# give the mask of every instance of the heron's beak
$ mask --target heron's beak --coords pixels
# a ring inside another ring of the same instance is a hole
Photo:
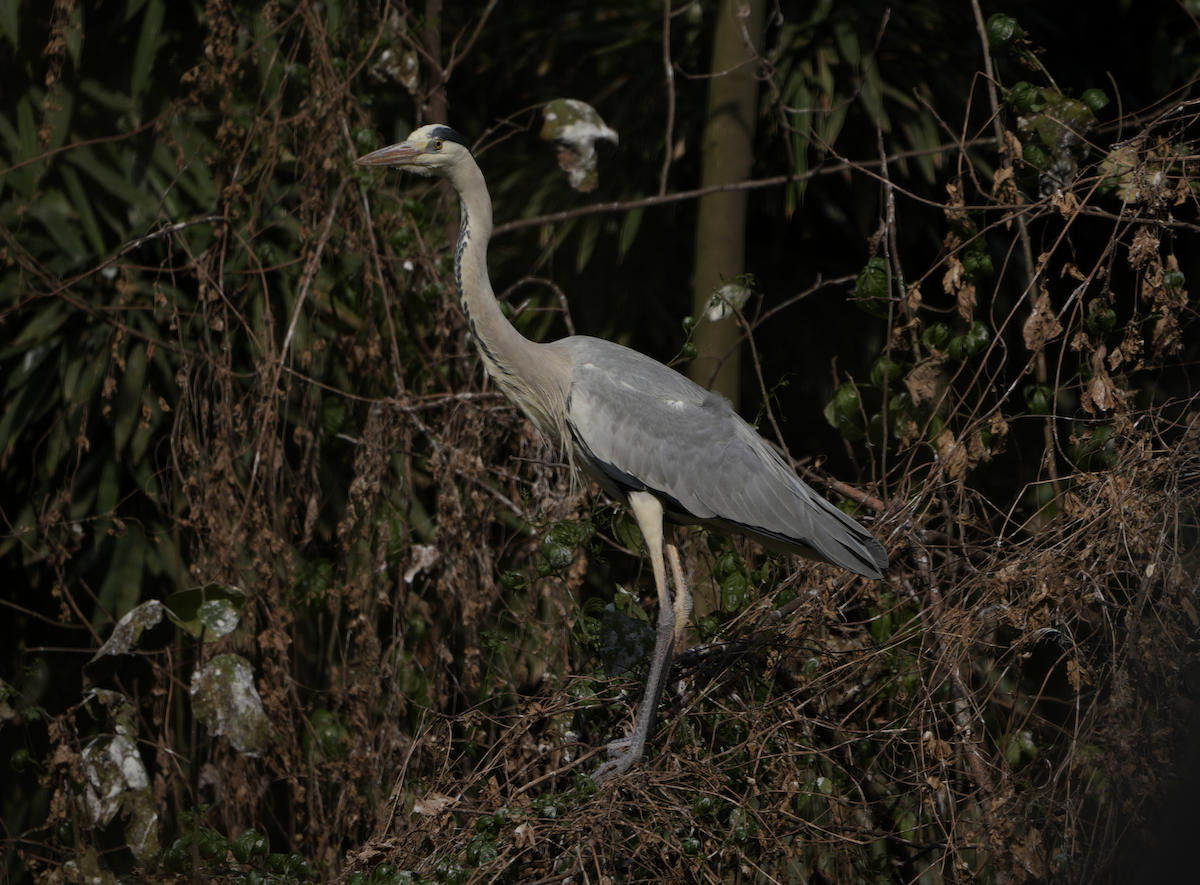
[[[380,149],[355,160],[356,165],[372,167],[400,167],[412,165],[422,152],[421,147],[415,143],[406,141]]]

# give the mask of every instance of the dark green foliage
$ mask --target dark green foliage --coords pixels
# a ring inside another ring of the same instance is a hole
[[[1007,48],[1016,42],[1024,38],[1024,32],[1014,17],[1000,13],[995,13],[987,20],[986,29],[989,49],[994,52]]]
[[[351,159],[403,136],[437,104],[431,59],[456,63],[446,86],[452,122],[480,157],[503,226],[492,246],[492,273],[506,313],[527,336],[550,340],[571,327],[687,361],[699,318],[687,317],[694,202],[619,204],[696,186],[713,5],[675,3],[668,39],[674,93],[665,86],[663,6],[643,3],[446,4],[436,26],[407,7],[345,2],[39,4],[0,2],[0,602],[10,625],[0,697],[6,871],[15,881],[188,881],[401,883],[732,880],[752,868],[777,881],[1101,881],[1165,792],[1195,677],[1196,469],[1196,119],[1186,102],[1152,107],[1200,63],[1200,38],[1182,11],[1098,11],[1066,28],[1072,44],[1046,46],[1058,13],[1020,2],[977,29],[969,4],[785,3],[767,31],[747,242],[747,415],[797,457],[826,452],[846,509],[868,522],[893,555],[889,578],[876,584],[683,528],[675,533],[696,598],[691,647],[678,657],[644,767],[597,792],[587,750],[623,733],[640,688],[655,599],[632,519],[607,515],[485,380],[453,296],[454,201],[435,182],[354,168]],[[622,141],[601,147],[598,190],[584,197],[566,187],[552,150],[535,138],[540,103],[565,94],[592,101]],[[1117,34],[1145,28],[1145,46],[1123,58],[1098,53],[1094,22]],[[984,42],[995,64],[999,126],[978,68]],[[621,207],[554,220],[538,216],[616,202]]]

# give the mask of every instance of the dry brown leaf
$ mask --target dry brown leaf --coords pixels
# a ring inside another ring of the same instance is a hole
[[[972,282],[964,281],[957,291],[957,306],[959,314],[968,324],[974,322],[974,310],[976,303],[976,285]]]
[[[951,432],[947,430],[937,436],[933,442],[938,454],[939,460],[943,461],[945,471],[950,478],[956,482],[961,481],[965,476],[968,465],[968,457],[966,447],[960,444]]]
[[[1161,317],[1155,324],[1151,339],[1156,356],[1160,357],[1173,354],[1179,351],[1182,345],[1181,336],[1181,330],[1178,317],[1172,313]]]
[[[956,178],[946,183],[946,189],[949,199],[944,209],[947,220],[953,225],[960,226],[966,221],[966,215],[964,191],[961,181]]]
[[[526,821],[517,826],[514,832],[516,847],[524,849],[531,849],[535,847],[536,843],[536,831],[534,827],[530,822]]]
[[[950,758],[954,754],[951,745],[945,740],[937,737],[931,732],[926,732],[922,738],[922,742],[925,752],[931,756],[939,762],[943,762]]]
[[[967,453],[969,461],[971,467],[990,459],[990,453],[983,443],[982,432],[975,431],[970,434],[967,444]]]
[[[989,428],[992,434],[992,439],[990,447],[992,455],[997,455],[1004,451],[1006,438],[1008,433],[1008,424],[1000,413],[998,411],[992,416]]]
[[[1023,204],[1023,198],[1016,184],[1012,167],[1003,167],[998,169],[994,177],[993,188],[993,196],[999,204],[1018,205]],[[1016,215],[1016,211],[1007,211],[1004,216],[1005,229],[1011,229],[1012,222]]]
[[[942,281],[943,289],[946,294],[955,296],[959,314],[968,323],[973,322],[976,299],[976,287],[965,275],[964,266],[958,254],[950,254],[946,262],[946,270]],[[961,242],[955,234],[951,233],[946,237],[945,245],[948,250],[957,249]]]
[[[963,264],[957,255],[950,255],[947,259],[946,263],[947,267],[942,279],[943,291],[947,294],[954,294],[961,282],[964,271]]]
[[[1092,378],[1084,387],[1081,399],[1082,407],[1091,414],[1110,410],[1124,402],[1126,393],[1114,384],[1105,366],[1106,347],[1102,344],[1091,357]]]
[[[1015,184],[1013,171],[1012,167],[1002,167],[996,171],[993,181],[993,195],[999,203],[1019,203],[1019,193]]]
[[[939,354],[934,354],[920,361],[908,374],[904,379],[904,383],[909,392],[914,404],[918,406],[936,399],[944,385],[944,381],[941,377],[941,372],[947,358]]]
[[[1128,258],[1130,266],[1135,269],[1140,268],[1150,261],[1158,258],[1159,239],[1148,226],[1142,226],[1135,235],[1134,240],[1129,249]]]
[[[1036,352],[1043,348],[1045,344],[1059,336],[1063,330],[1057,319],[1047,290],[1043,289],[1037,303],[1024,324],[1023,332],[1025,345],[1031,352]]]
[[[1141,358],[1143,347],[1143,340],[1135,336],[1136,332],[1131,330],[1123,342],[1110,353],[1108,360],[1109,369],[1114,371],[1119,367],[1127,363],[1131,364],[1128,370],[1134,371],[1142,367],[1143,362]]]
[[[1078,211],[1079,207],[1079,203],[1078,199],[1072,191],[1060,191],[1055,192],[1051,197],[1051,206],[1062,215],[1066,218],[1071,219]]]
[[[1046,853],[1039,830],[1031,828],[1027,831],[1025,838],[1012,838],[1008,841],[1013,854],[1020,862],[1025,872],[1030,876],[1039,880],[1045,877],[1046,870],[1045,861]]]
[[[958,483],[964,481],[971,465],[968,452],[966,446],[953,441],[949,434],[943,434],[943,437],[950,437],[952,443],[945,447],[945,460],[947,473],[952,480]],[[939,437],[939,449],[943,448],[940,444],[943,438]]]
[[[1017,134],[1010,130],[1005,129],[1002,150],[1010,157],[1014,159],[1022,159],[1024,148]]]
[[[1092,680],[1086,669],[1080,665],[1076,659],[1073,658],[1067,661],[1067,668],[1068,678],[1072,687],[1076,692],[1080,691],[1083,686],[1090,685]]]
[[[414,802],[413,813],[418,815],[435,816],[445,811],[449,808],[457,804],[458,800],[449,796],[435,793]]]

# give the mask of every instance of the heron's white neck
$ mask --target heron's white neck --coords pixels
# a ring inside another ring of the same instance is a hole
[[[456,165],[448,176],[461,200],[461,226],[455,254],[455,272],[460,304],[487,370],[501,391],[531,419],[541,432],[556,439],[562,439],[565,391],[553,382],[558,375],[549,362],[557,357],[556,349],[546,348],[523,337],[502,313],[490,282],[485,255],[493,227],[492,205],[482,173],[472,158]]]

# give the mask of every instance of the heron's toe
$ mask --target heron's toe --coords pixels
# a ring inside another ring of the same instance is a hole
[[[606,751],[610,759],[617,758],[627,753],[632,744],[633,738],[630,736],[624,738],[613,740],[606,745]]]

